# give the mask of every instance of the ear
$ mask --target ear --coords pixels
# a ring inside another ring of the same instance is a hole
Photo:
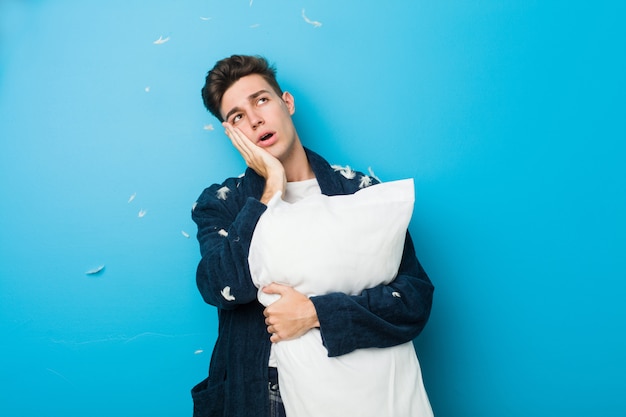
[[[282,95],[282,99],[285,104],[286,105],[290,115],[293,115],[295,112],[295,100],[293,96],[289,92],[285,91]]]

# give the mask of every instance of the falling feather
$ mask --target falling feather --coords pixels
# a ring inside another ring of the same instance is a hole
[[[204,352],[203,349],[197,349],[199,350],[195,350],[194,353],[196,355],[202,354]]]
[[[97,267],[86,271],[85,274],[88,275],[94,275],[98,274],[103,271],[105,267],[104,265],[101,265]]]
[[[341,173],[344,177],[348,179],[352,179],[355,178],[356,174],[354,170],[349,166],[345,166],[345,167],[338,165],[332,165],[332,167],[337,173],[337,171]]]
[[[346,166],[344,170],[341,171],[341,174],[348,179],[354,179],[356,175],[356,173],[350,166]]]
[[[308,18],[305,13],[305,9],[302,9],[302,16],[306,23],[313,25],[316,28],[318,28],[322,26],[322,23],[318,21],[313,21]]]
[[[366,175],[365,175],[361,177],[359,185],[359,188],[365,188],[371,185],[372,183],[372,178]]]
[[[214,130],[214,126],[211,124],[207,124],[209,125],[204,125],[203,129],[208,131],[212,131]]]
[[[211,17],[202,17],[201,15],[200,19],[204,21],[208,21],[212,19]]]
[[[373,178],[380,183],[382,183],[382,182],[378,176],[376,176],[372,168],[370,167],[368,167],[368,171],[371,177]]]
[[[218,234],[224,237],[227,237],[228,236],[228,232],[226,230],[222,229],[221,228],[218,232]]]
[[[257,23],[249,26],[251,27],[249,28],[255,29],[261,26],[261,25]]]
[[[150,92],[150,86],[146,86],[144,89],[145,92],[148,93]]]
[[[232,294],[231,296],[230,290],[231,290],[229,286],[227,286],[222,289],[221,294],[225,300],[226,299],[228,301],[234,301],[235,299],[235,298]]]
[[[192,212],[195,211],[196,206],[197,208],[198,203],[197,201],[192,204],[192,209],[191,207]]]
[[[147,211],[142,209],[138,212],[138,217],[141,218],[142,218],[146,215]]]
[[[249,2],[250,7],[252,7],[253,3],[254,0],[250,0],[250,4]]]
[[[134,193],[129,197],[128,202],[129,203],[131,203],[136,197],[137,192],[136,194],[136,192]]]
[[[230,189],[226,186],[224,186],[219,189],[218,189],[216,194],[217,198],[222,200],[226,200],[227,196],[227,195],[230,191]]]
[[[181,234],[186,238],[190,238],[190,234],[183,230],[182,229]]]
[[[170,40],[170,37],[163,38],[161,35],[158,39],[153,42],[153,44],[158,45],[164,44]]]

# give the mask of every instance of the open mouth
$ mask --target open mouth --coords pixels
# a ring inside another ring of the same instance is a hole
[[[272,133],[267,133],[265,134],[259,138],[259,141],[263,142],[266,141],[274,136],[274,134]]]

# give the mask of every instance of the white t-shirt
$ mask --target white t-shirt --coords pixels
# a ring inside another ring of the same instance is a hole
[[[321,190],[318,183],[317,178],[295,182],[288,182],[283,196],[283,200],[289,203],[295,203],[300,200],[311,195],[317,194],[321,194]]]

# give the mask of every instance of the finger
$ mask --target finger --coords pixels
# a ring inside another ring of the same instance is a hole
[[[242,137],[242,133],[241,132],[236,130],[232,125],[224,121],[223,126],[225,129],[225,133],[229,138],[235,147],[240,148],[242,148],[245,144],[245,142]]]
[[[280,284],[274,283],[272,283],[267,286],[263,287],[263,292],[267,294],[278,294],[282,295],[287,289],[288,287],[285,286]]]
[[[233,127],[229,125],[226,129],[226,132],[229,137],[233,143],[235,145],[240,148],[247,149],[246,145],[246,141],[247,141],[241,132],[237,130]]]
[[[252,155],[251,150],[249,146],[249,141],[241,132],[236,130],[233,126],[227,123],[224,123],[225,131],[226,134],[229,138],[234,147],[240,152],[246,161],[246,162],[250,161]]]
[[[267,331],[270,335],[270,339],[272,342],[276,342],[282,340],[283,340],[278,331],[272,326],[268,326],[267,329]]]
[[[229,125],[228,130],[233,139],[244,149],[248,151],[255,151],[256,146],[239,128]]]
[[[280,341],[284,339],[280,336],[279,331],[272,327],[271,330],[268,326],[268,332],[271,336],[270,337],[270,341],[274,343],[275,343]]]

